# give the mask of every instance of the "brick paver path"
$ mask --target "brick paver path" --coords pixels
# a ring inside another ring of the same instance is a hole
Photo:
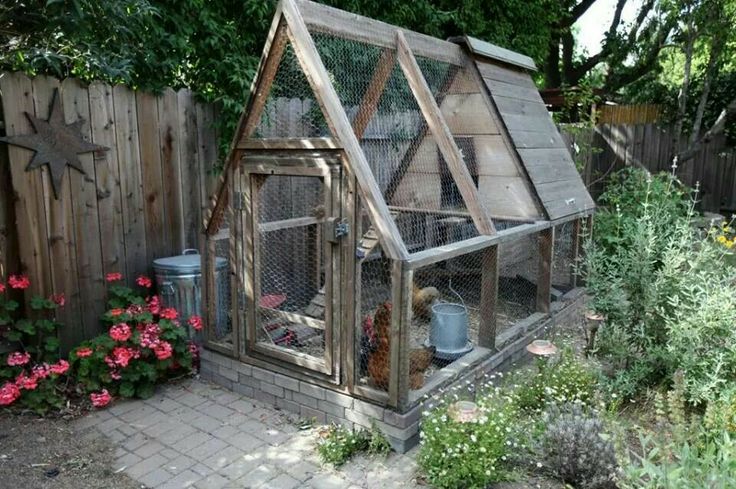
[[[116,445],[116,470],[125,471],[129,476],[150,488],[270,488],[276,489],[309,488],[317,489],[398,488],[416,488],[416,465],[411,452],[406,455],[391,454],[387,459],[359,456],[337,471],[327,466],[321,466],[315,450],[315,429],[300,430],[295,417],[201,380],[190,380],[178,384],[160,387],[156,395],[145,401],[118,401],[108,409],[96,411],[75,423],[90,436],[100,433],[110,438]]]

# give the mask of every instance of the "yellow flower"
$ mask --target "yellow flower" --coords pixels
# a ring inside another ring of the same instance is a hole
[[[722,244],[724,244],[727,242],[727,238],[723,235],[719,235],[717,238],[717,241]]]

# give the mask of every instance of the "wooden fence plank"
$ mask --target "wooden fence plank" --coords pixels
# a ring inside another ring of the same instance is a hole
[[[161,156],[158,127],[158,119],[157,100],[153,95],[139,91],[136,95],[136,102],[138,121],[139,144],[141,157],[144,198],[144,219],[146,230],[147,253],[149,266],[155,258],[163,257],[168,255],[168,244],[170,236],[167,232],[164,202],[164,194],[161,166]]]
[[[177,93],[178,105],[178,118],[180,142],[179,147],[181,174],[181,182],[182,206],[184,238],[183,247],[202,249],[200,239],[201,235],[200,231],[202,224],[202,208],[207,204],[201,200],[200,187],[201,183],[198,153],[198,132],[194,94],[189,90],[181,90]]]
[[[63,177],[59,197],[55,198],[48,171],[44,170],[42,195],[37,196],[44,204],[48,229],[48,244],[52,285],[52,291],[57,294],[63,294],[66,299],[66,306],[57,310],[56,319],[73,333],[62,335],[64,350],[71,346],[68,342],[69,338],[83,335],[83,326],[76,322],[80,314],[79,287],[77,279],[77,268],[72,201],[71,173],[77,171],[67,167]],[[52,101],[61,84],[57,79],[49,77],[38,77],[33,80],[33,95],[36,117],[43,119],[49,118]],[[60,93],[56,96],[61,97]]]
[[[103,275],[101,234],[100,230],[95,175],[94,157],[92,153],[86,153],[78,156],[86,175],[74,171],[70,173],[75,230],[75,245],[81,308],[80,321],[83,327],[81,332],[66,332],[63,339],[71,345],[77,338],[90,338],[100,331],[99,318],[105,308],[105,284]],[[62,98],[65,122],[71,123],[81,119],[85,121],[80,130],[86,139],[91,140],[89,98],[87,90],[75,79],[65,79],[62,84]]]
[[[110,85],[95,82],[88,87],[90,110],[90,123],[92,139],[94,143],[110,148],[95,156],[95,167],[100,233],[104,238],[101,245],[103,269],[103,273],[118,272],[125,272],[126,263],[122,214],[122,201],[120,183],[120,176],[116,144],[116,130],[114,122],[113,92]],[[132,284],[135,277],[126,276],[127,283]]]
[[[20,267],[14,267],[30,276],[32,281],[28,296],[35,294],[49,295],[52,291],[48,249],[48,238],[43,201],[36,196],[43,196],[42,174],[38,171],[26,172],[25,169],[33,154],[30,150],[16,146],[8,145],[8,151],[12,181],[17,197],[15,210],[19,243],[23,244],[20,250]],[[0,90],[3,95],[3,105],[6,134],[9,136],[33,133],[32,127],[24,113],[34,114],[34,106],[31,80],[19,73],[5,73],[0,78]]]
[[[179,254],[184,249],[183,208],[181,182],[182,183],[179,145],[180,141],[178,118],[178,106],[177,93],[168,87],[158,99],[159,131],[159,141],[161,149],[161,157],[164,206],[165,211],[168,241],[167,251],[171,255]]]
[[[113,100],[117,155],[120,174],[120,190],[122,198],[122,215],[123,237],[126,258],[125,269],[125,275],[130,278],[146,272],[148,267],[144,213],[144,200],[136,104],[134,92],[126,87],[117,84],[113,89]]]

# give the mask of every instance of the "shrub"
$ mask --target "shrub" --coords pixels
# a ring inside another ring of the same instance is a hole
[[[703,424],[705,429],[708,434],[714,434],[718,435],[726,431],[730,435],[736,435],[736,389],[731,388],[722,392],[718,398],[708,403],[704,416]]]
[[[173,376],[185,374],[190,371],[197,353],[196,345],[188,340],[186,328],[180,324],[177,311],[171,308],[162,308],[156,295],[145,297],[128,287],[116,284],[122,277],[118,274],[108,274],[109,290],[109,309],[102,317],[102,321],[110,325],[108,332],[83,343],[72,352],[70,356],[77,380],[86,392],[104,391],[95,394],[91,398],[96,406],[105,405],[114,394],[123,397],[150,397],[153,393],[154,385]],[[150,279],[141,276],[137,282],[146,294],[151,284]],[[201,320],[196,316],[189,320],[191,325],[201,328]]]
[[[560,407],[550,406],[543,415],[542,422],[546,427],[534,445],[533,451],[543,471],[580,489],[600,489],[615,488],[618,469],[614,445],[610,442],[600,419],[591,412],[587,412],[578,404],[568,404]]]
[[[30,286],[30,282],[26,276],[9,276],[8,284],[0,283],[0,332],[2,338],[19,349],[4,356],[0,369],[0,406],[15,405],[41,414],[63,405],[63,386],[61,382],[69,367],[69,363],[59,357],[59,342],[57,334],[60,324],[55,321],[55,309],[64,305],[65,300],[62,295],[55,295],[47,299],[38,296],[31,298],[29,305],[34,318],[15,317],[20,305],[7,297],[7,289],[25,290]]]
[[[636,184],[623,184],[624,189],[636,188],[626,199],[618,194],[619,202],[639,201],[638,206],[633,203],[622,204],[615,213],[620,226],[596,226],[595,241],[587,241],[584,272],[594,308],[608,318],[598,334],[598,354],[613,367],[612,386],[625,396],[633,396],[645,388],[671,382],[676,368],[685,371],[685,392],[690,403],[702,403],[717,397],[719,391],[736,378],[736,332],[733,327],[736,317],[736,271],[726,263],[727,249],[709,236],[701,236],[694,227],[692,206],[684,216],[680,214],[681,205],[667,199],[681,199],[683,192],[672,182],[665,188],[660,178],[651,178],[642,196],[637,176],[634,172],[630,177]],[[666,199],[659,194],[672,194]]]
[[[341,425],[332,424],[321,433],[317,448],[319,456],[324,463],[330,463],[337,467],[341,466],[356,454],[364,451],[370,454],[387,456],[391,449],[390,444],[384,435],[374,426],[370,431],[364,430],[351,430]]]
[[[550,359],[539,364],[537,372],[531,376],[521,380],[515,392],[515,398],[519,408],[526,411],[539,410],[550,404],[562,404],[570,402],[589,404],[595,396],[598,381],[597,377],[586,364],[576,358],[572,350],[564,349],[558,361]]]
[[[448,411],[451,402],[457,400],[457,395],[449,396],[436,407],[424,413],[420,433],[420,449],[418,459],[419,466],[431,484],[439,488],[484,488],[493,482],[507,479],[510,475],[510,465],[507,461],[510,452],[518,449],[512,428],[516,422],[518,412],[513,398],[499,388],[494,388],[480,394],[476,400],[479,410],[479,416],[476,421],[464,422],[455,421]]]

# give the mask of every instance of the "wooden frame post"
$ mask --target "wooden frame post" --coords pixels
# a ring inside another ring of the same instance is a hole
[[[413,270],[406,268],[405,262],[393,261],[391,277],[392,281],[392,301],[393,307],[392,311],[391,334],[389,400],[390,405],[401,410],[405,407],[408,401],[410,369],[409,341],[408,332],[411,324],[412,310],[412,300]]]
[[[287,32],[298,60],[321,108],[332,133],[343,147],[348,165],[359,182],[364,202],[371,216],[371,220],[377,231],[383,249],[392,259],[401,260],[408,257],[408,251],[400,235],[398,228],[391,215],[363,151],[337,94],[305,23],[293,0],[282,0],[283,11],[287,24]]]
[[[536,303],[538,312],[549,313],[551,304],[551,292],[552,266],[554,242],[554,227],[550,227],[540,232],[538,236],[538,251],[539,255],[537,281],[537,294]]]
[[[389,49],[384,49],[381,54],[376,66],[371,80],[362,99],[353,123],[353,128],[357,139],[361,139],[371,120],[377,109],[386,84],[390,78],[395,64],[395,54],[393,50]]]
[[[480,301],[480,323],[478,337],[478,343],[481,347],[493,349],[495,345],[497,318],[498,278],[498,245],[492,245],[481,252],[482,256],[481,296]]]
[[[404,35],[401,31],[397,31],[396,37],[397,41],[398,61],[406,77],[412,92],[428,125],[431,132],[434,137],[476,226],[480,234],[495,234],[496,230],[486,210],[480,200],[478,192],[460,151],[436,102]]]

